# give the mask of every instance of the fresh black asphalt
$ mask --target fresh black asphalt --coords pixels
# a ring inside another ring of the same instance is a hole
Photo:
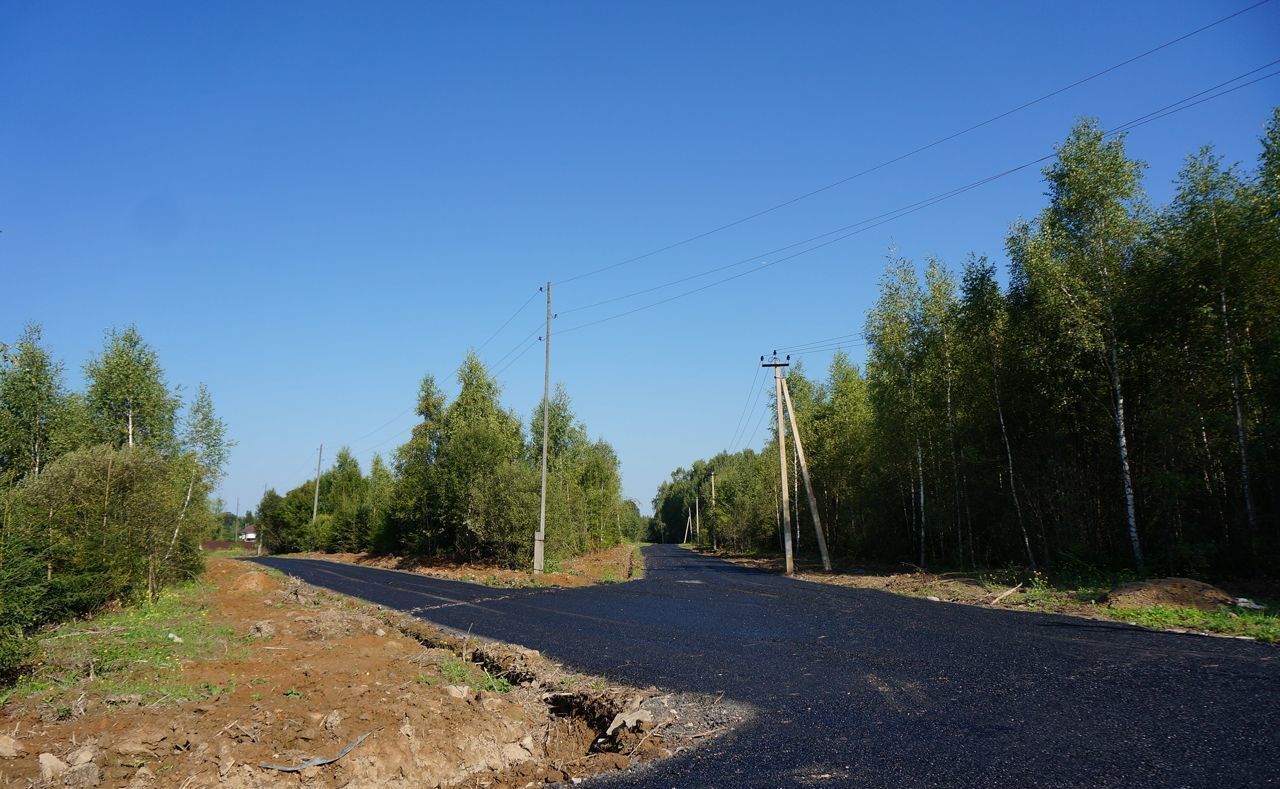
[[[330,562],[275,558],[260,561],[316,585],[409,612],[437,624],[537,649],[568,666],[640,686],[719,694],[751,706],[755,715],[735,730],[652,767],[604,780],[609,786],[1122,787],[1231,787],[1280,786],[1280,648],[1238,640],[1152,632],[1118,623],[963,606],[799,581],[741,567],[672,546],[646,547],[646,576],[640,581],[582,588],[505,590]]]

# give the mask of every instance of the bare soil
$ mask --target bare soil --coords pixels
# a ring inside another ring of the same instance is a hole
[[[1110,591],[1105,598],[1106,604],[1120,608],[1138,608],[1158,605],[1193,609],[1211,612],[1235,605],[1235,599],[1222,590],[1207,583],[1185,578],[1164,578],[1124,584]]]
[[[396,569],[444,579],[464,581],[505,588],[536,586],[572,587],[629,580],[643,575],[643,564],[635,545],[622,544],[563,561],[556,571],[535,576],[531,572],[482,563],[473,563],[426,557],[382,555],[365,553],[333,553],[305,552],[286,555],[293,558],[319,559],[385,569]]]
[[[458,639],[415,619],[324,592],[244,562],[214,558],[206,574],[213,587],[209,620],[239,634],[221,657],[182,664],[184,681],[213,689],[204,699],[176,702],[161,700],[144,706],[138,698],[107,698],[87,678],[72,709],[56,713],[33,696],[0,708],[0,785],[30,786],[229,787],[342,786],[516,787],[563,781],[618,769],[694,745],[709,732],[685,732],[681,720],[700,720],[689,712],[709,706],[703,700],[680,700],[565,671],[530,649]],[[331,759],[350,747],[337,761],[292,772],[266,766],[294,767],[316,756]]]
[[[1236,596],[1245,597],[1252,593],[1268,600],[1280,597],[1276,584],[1262,581],[1241,585],[1228,583],[1231,593],[1209,584],[1185,578],[1163,578],[1124,584],[1109,591],[1105,588],[1057,588],[1044,583],[1000,584],[981,574],[953,573],[932,573],[913,568],[907,571],[882,567],[836,567],[833,573],[824,572],[819,563],[796,560],[794,577],[808,581],[856,588],[875,589],[937,601],[1019,610],[1053,613],[1111,621],[1125,621],[1135,610],[1152,608],[1189,609],[1233,617],[1244,609],[1237,607]],[[735,563],[777,573],[783,572],[784,564],[782,557],[704,551]],[[1239,636],[1229,629],[1223,632],[1152,624],[1157,629],[1214,635]]]

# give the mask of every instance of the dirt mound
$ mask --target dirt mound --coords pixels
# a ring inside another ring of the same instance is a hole
[[[245,573],[232,584],[231,591],[238,594],[259,594],[274,591],[280,587],[268,574],[258,571],[251,571]]]
[[[1212,612],[1234,604],[1234,599],[1217,587],[1192,579],[1180,578],[1165,578],[1124,584],[1108,593],[1104,599],[1105,603],[1114,608],[1138,608],[1154,606],[1189,608]]]

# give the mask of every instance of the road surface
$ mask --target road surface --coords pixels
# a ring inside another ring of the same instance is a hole
[[[1245,641],[1144,631],[1124,624],[940,603],[881,592],[807,583],[734,565],[672,546],[646,547],[646,576],[640,581],[582,588],[507,590],[323,561],[267,558],[260,561],[310,583],[412,613],[434,623],[533,648],[574,668],[641,686],[721,694],[754,707],[752,720],[698,748],[641,771],[592,782],[611,786],[1108,787],[1217,787],[1280,786],[1280,648]]]

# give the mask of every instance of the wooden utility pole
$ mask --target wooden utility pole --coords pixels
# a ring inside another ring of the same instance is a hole
[[[786,380],[782,379],[781,386],[790,422],[797,457],[804,483],[809,507],[813,520],[817,542],[821,555],[824,568],[829,573],[832,567],[821,523],[816,500],[801,440],[795,415]]]
[[[783,387],[781,369],[789,366],[789,354],[785,362],[779,360],[775,350],[770,361],[766,363],[761,355],[761,366],[774,369],[777,430],[780,464],[782,508],[781,521],[783,525],[785,568],[785,573],[791,576],[794,572],[794,564],[790,524],[791,519],[788,480],[785,431],[783,420]]]
[[[538,528],[535,534],[533,556],[533,572],[540,575],[544,569],[548,453],[549,433],[549,385],[551,314],[551,281],[546,283],[546,327],[543,339],[545,352],[544,373],[543,429],[542,442],[540,514]]]
[[[314,524],[318,516],[318,506],[319,484],[323,451],[323,444],[321,444],[318,451],[316,476],[313,499],[313,512],[312,523]]]

